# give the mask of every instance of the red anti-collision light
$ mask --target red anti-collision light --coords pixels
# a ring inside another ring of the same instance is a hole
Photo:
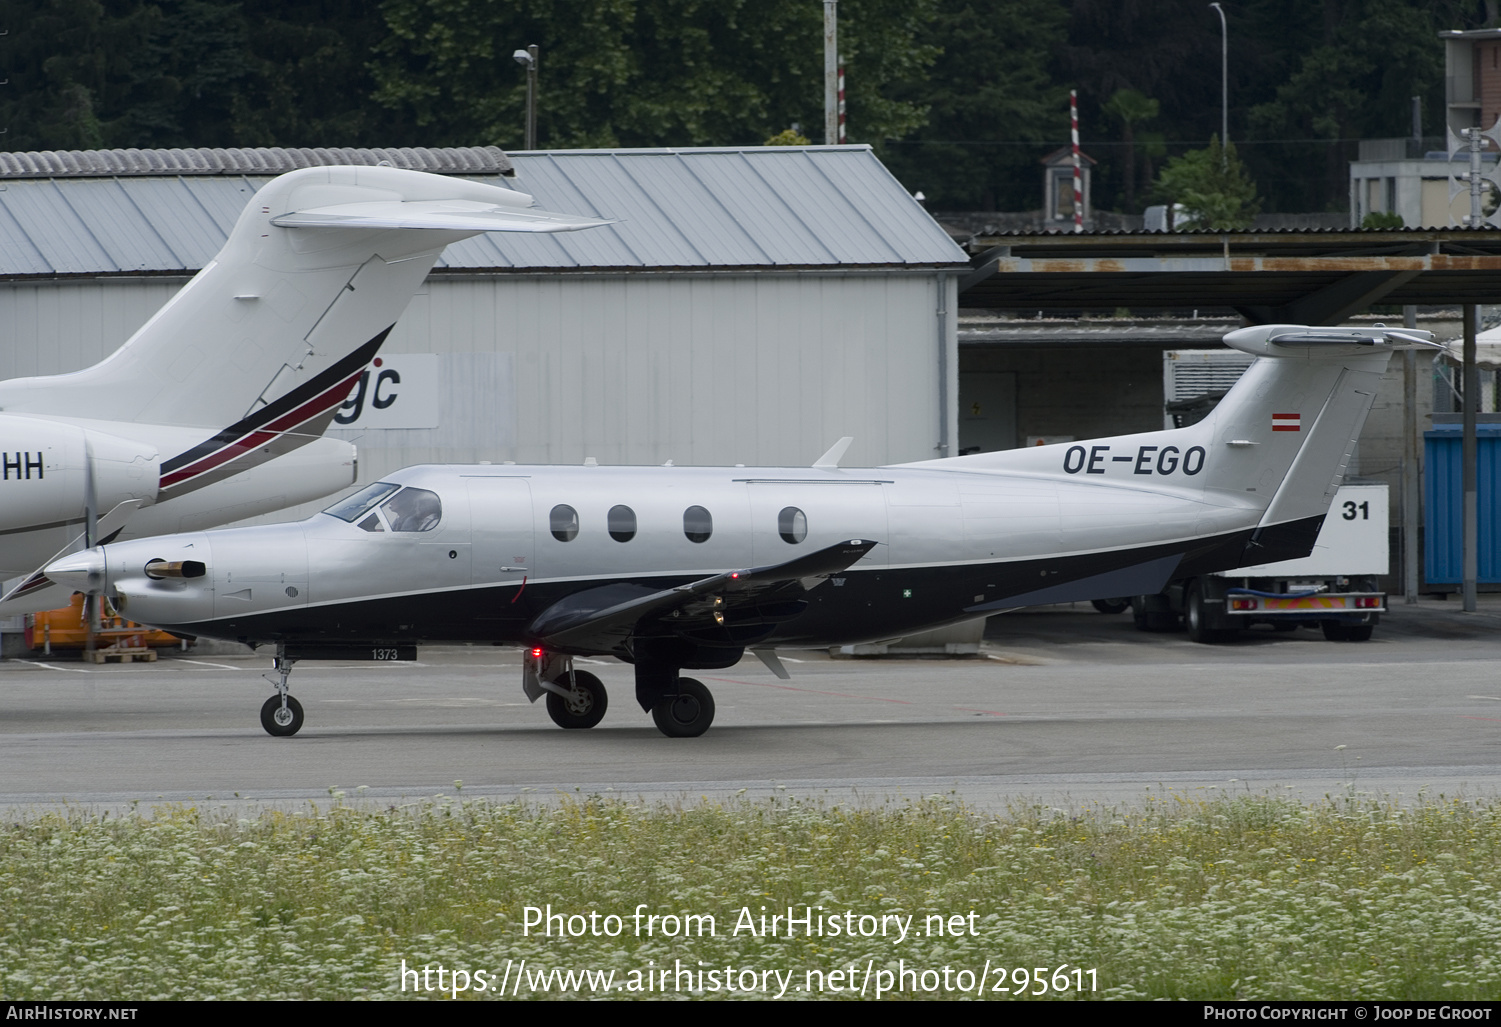
[[[540,660],[544,656],[544,651],[541,647],[531,649],[531,654],[532,658]]]

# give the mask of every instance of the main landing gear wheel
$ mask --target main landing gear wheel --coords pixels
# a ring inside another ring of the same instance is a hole
[[[668,737],[696,737],[701,735],[711,726],[715,712],[714,700],[708,688],[696,679],[683,677],[677,680],[678,694],[664,698],[653,707],[652,716],[659,730]]]
[[[290,695],[286,697],[286,704],[283,708],[281,695],[272,695],[263,705],[261,711],[261,723],[268,734],[278,737],[286,737],[294,735],[300,730],[304,719],[303,709],[298,700]]]
[[[608,703],[606,689],[597,677],[587,672],[574,671],[572,677],[572,692],[567,697],[548,691],[546,701],[548,714],[558,726],[565,729],[587,729],[596,726],[605,715]],[[555,683],[567,689],[570,683],[568,675],[564,675]]]
[[[1117,597],[1119,598],[1100,599],[1092,600],[1092,605],[1099,613],[1112,615],[1124,612],[1132,606],[1130,597]]]

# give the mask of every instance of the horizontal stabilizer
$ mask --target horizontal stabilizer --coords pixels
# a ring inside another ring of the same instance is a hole
[[[795,584],[801,592],[825,577],[843,571],[866,555],[878,543],[859,539],[842,542],[778,565],[722,573],[670,589],[650,591],[639,585],[611,585],[574,594],[550,607],[533,620],[527,633],[540,644],[556,649],[589,648],[598,651],[617,647],[635,634],[642,621],[678,614],[685,629],[699,622],[733,617],[737,611],[752,605],[766,594]]]
[[[412,201],[389,200],[347,203],[290,212],[273,217],[270,223],[285,228],[435,229],[474,232],[500,231],[546,233],[574,231],[610,224],[614,221],[466,200],[434,200]]]
[[[1312,327],[1304,325],[1270,324],[1237,329],[1224,336],[1224,343],[1229,347],[1259,356],[1285,357],[1314,349],[1324,349],[1323,358],[1338,358],[1341,352],[1357,353],[1361,347],[1390,350],[1430,344],[1432,333],[1413,329],[1394,329],[1378,324],[1367,327]]]

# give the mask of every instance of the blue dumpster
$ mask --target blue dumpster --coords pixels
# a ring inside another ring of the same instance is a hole
[[[1424,579],[1430,584],[1463,584],[1463,517],[1462,428],[1458,414],[1434,414],[1434,428],[1426,433],[1423,490],[1425,512]],[[1477,427],[1478,582],[1501,583],[1501,509],[1497,502],[1497,491],[1501,478],[1501,415],[1481,413]]]

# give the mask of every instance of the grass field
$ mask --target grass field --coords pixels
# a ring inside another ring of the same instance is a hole
[[[1410,805],[1337,798],[1313,807],[1261,797],[1192,801],[1167,796],[1129,810],[1021,808],[996,816],[942,800],[867,808],[788,801],[659,806],[593,798],[554,804],[507,804],[456,798],[382,810],[343,805],[230,819],[211,810],[167,806],[123,816],[46,815],[0,826],[0,999],[379,998],[591,995],[607,989],[613,997],[948,997],[1345,999],[1498,999],[1501,986],[1501,805],[1437,798]]]

